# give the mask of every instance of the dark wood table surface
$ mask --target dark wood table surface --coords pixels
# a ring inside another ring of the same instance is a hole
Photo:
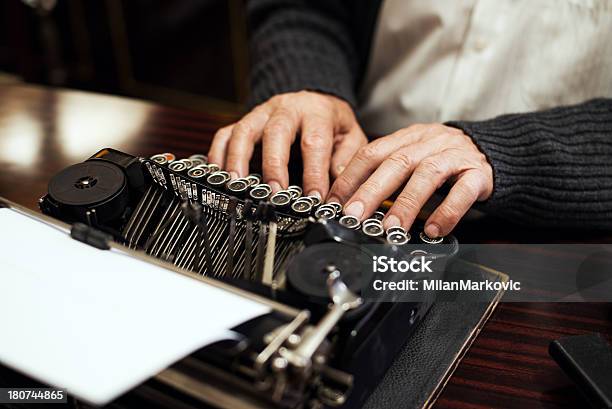
[[[215,130],[235,119],[235,114],[212,115],[168,108],[144,102],[111,96],[30,86],[11,85],[0,87],[0,196],[37,210],[37,200],[46,190],[48,180],[56,172],[70,164],[80,162],[103,147],[111,147],[141,156],[170,151],[180,157],[207,150]],[[476,340],[436,403],[438,408],[535,407],[552,408],[586,406],[585,402],[571,383],[548,355],[547,350],[550,341],[561,336],[597,332],[612,336],[612,304],[586,303],[502,303]],[[509,226],[493,229],[487,221],[460,227],[456,234],[463,242],[518,242],[528,233],[533,237],[533,232]],[[547,241],[569,239],[558,233],[540,232]],[[610,235],[600,237],[603,242],[612,242]]]

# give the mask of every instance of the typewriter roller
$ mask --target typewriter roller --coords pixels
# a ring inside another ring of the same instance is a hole
[[[315,197],[304,196],[298,185],[276,193],[256,174],[236,179],[200,154],[178,159],[173,153],[161,153],[148,158],[140,158],[111,149],[103,149],[84,162],[65,169],[51,179],[47,194],[39,201],[43,212],[69,223],[79,223],[107,233],[119,244],[183,270],[214,279],[298,311],[294,315],[276,312],[233,328],[241,337],[204,348],[112,404],[118,406],[147,404],[154,400],[158,406],[198,407],[203,403],[233,408],[237,396],[250,407],[313,408],[322,407],[360,407],[381,378],[432,302],[369,302],[360,296],[365,283],[363,269],[371,264],[370,246],[382,254],[403,259],[423,254],[443,263],[458,250],[456,238],[431,239],[421,231],[406,231],[402,228],[382,229],[383,208],[364,222],[343,214],[340,203],[322,203]]]

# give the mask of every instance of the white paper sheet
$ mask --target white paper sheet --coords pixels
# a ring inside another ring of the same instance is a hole
[[[104,405],[195,350],[223,338],[227,329],[269,311],[269,307],[187,277],[127,256],[117,251],[102,251],[74,240],[61,231],[9,209],[0,209],[0,362],[50,385],[67,388],[69,393],[93,404]]]

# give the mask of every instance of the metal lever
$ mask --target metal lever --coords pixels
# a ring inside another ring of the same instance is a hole
[[[344,314],[348,311],[356,308],[362,304],[362,299],[351,291],[341,279],[341,273],[335,266],[331,265],[326,268],[330,272],[327,279],[327,286],[333,305],[327,313],[320,321],[317,326],[305,334],[297,348],[291,350],[284,348],[280,351],[281,355],[289,362],[295,366],[304,368],[309,366],[316,351]]]

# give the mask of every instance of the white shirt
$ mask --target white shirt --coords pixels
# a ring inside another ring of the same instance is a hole
[[[577,103],[599,96],[612,96],[612,0],[384,0],[372,44],[369,64],[360,96],[360,116],[367,133],[383,135],[417,122],[442,122],[450,120],[482,120],[506,113],[531,111],[556,106]]]

